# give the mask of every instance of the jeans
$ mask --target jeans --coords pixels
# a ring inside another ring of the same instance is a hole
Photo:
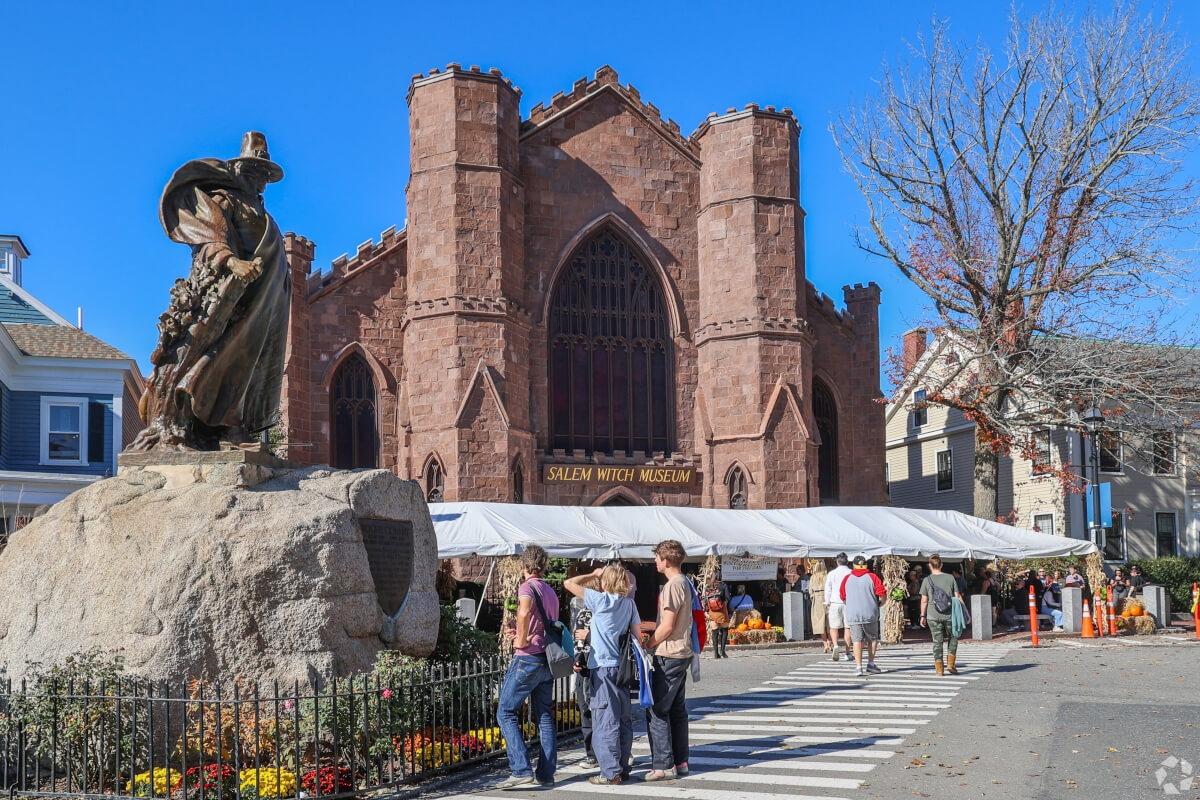
[[[950,655],[956,655],[958,643],[958,638],[953,636],[952,620],[928,620],[933,646],[933,654],[935,661],[943,661],[943,644],[945,643],[946,649]]]
[[[726,627],[715,627],[711,633],[711,638],[715,657],[727,657],[727,649],[729,629]]]
[[[1063,613],[1061,609],[1053,608],[1048,608],[1048,612],[1052,618],[1053,624],[1054,627],[1058,628],[1063,626]]]
[[[632,763],[632,730],[631,707],[629,690],[616,685],[620,667],[600,667],[591,670],[591,701],[593,728],[593,745],[602,776],[611,779],[621,776]]]
[[[533,773],[540,782],[552,781],[556,770],[556,744],[555,723],[552,709],[554,681],[544,656],[515,655],[502,682],[497,713],[497,721],[505,741],[510,770],[513,776],[527,777]],[[536,773],[532,772],[518,713],[526,698],[530,698],[532,719],[536,721],[538,728],[538,763]]]
[[[686,683],[692,658],[667,658],[654,656],[651,689],[654,702],[647,712],[649,739],[652,755],[652,763],[655,770],[667,770],[688,761],[688,716],[686,704]]]
[[[595,758],[595,753],[593,747],[593,717],[590,705],[591,695],[591,680],[588,673],[576,673],[574,691],[576,703],[580,713],[580,724],[586,758]]]

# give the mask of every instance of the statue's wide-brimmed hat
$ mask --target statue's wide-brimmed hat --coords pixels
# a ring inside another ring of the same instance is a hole
[[[284,174],[282,168],[271,160],[265,135],[257,131],[250,131],[243,134],[241,153],[238,158],[231,159],[230,163],[247,162],[253,163],[264,169],[268,174],[268,182],[276,182],[281,180]]]

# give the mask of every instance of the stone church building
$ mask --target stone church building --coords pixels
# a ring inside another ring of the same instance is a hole
[[[658,504],[753,508],[886,503],[876,284],[846,286],[842,310],[806,281],[798,124],[790,110],[752,105],[710,116],[689,137],[606,66],[520,118],[519,91],[500,72],[452,66],[413,78],[408,94],[411,152],[406,224],[314,271],[314,243],[290,233],[286,240],[294,284],[282,421],[288,459],[346,467],[383,467],[419,482],[430,500],[479,500],[555,504]]]

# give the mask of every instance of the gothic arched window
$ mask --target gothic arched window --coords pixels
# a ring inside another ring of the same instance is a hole
[[[812,401],[817,430],[821,440],[818,452],[818,486],[821,503],[837,501],[839,494],[838,455],[838,416],[836,404],[829,388],[820,379],[814,379],[812,386]]]
[[[549,336],[550,449],[609,454],[618,451],[672,452],[674,445],[674,377],[672,342],[663,290],[646,259],[634,245],[610,227],[603,228],[584,241],[568,259],[552,291],[548,322]]]
[[[431,457],[427,463],[424,475],[427,502],[432,503],[442,502],[444,498],[444,472],[439,460],[435,457]]]
[[[748,498],[747,479],[744,471],[738,466],[734,466],[727,475],[726,484],[728,491],[729,509],[747,509]]]
[[[357,468],[374,468],[378,466],[377,403],[376,389],[371,371],[365,359],[358,353],[351,353],[338,367],[331,383],[332,462],[335,467],[348,469]]]
[[[513,502],[519,504],[524,502],[524,481],[523,470],[519,459],[514,462],[512,470],[512,482]]]

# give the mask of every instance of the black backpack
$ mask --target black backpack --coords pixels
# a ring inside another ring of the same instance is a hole
[[[950,614],[952,606],[952,596],[931,580],[930,584],[932,588],[932,602],[936,611],[941,614]]]

